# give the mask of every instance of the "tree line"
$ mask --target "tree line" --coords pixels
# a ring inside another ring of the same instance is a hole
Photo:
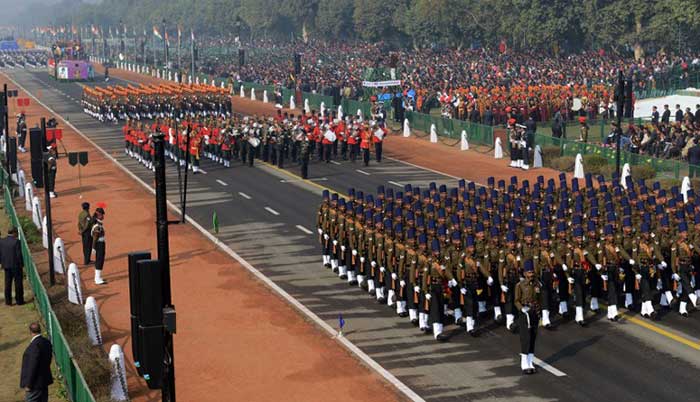
[[[24,24],[119,26],[120,22],[141,32],[165,21],[172,33],[179,24],[187,32],[191,27],[199,36],[284,39],[310,37],[344,41],[382,41],[390,46],[413,47],[442,47],[497,46],[503,42],[511,49],[559,54],[591,49],[607,49],[621,53],[634,51],[638,55],[667,51],[676,53],[700,48],[700,2],[683,0],[591,0],[581,1],[557,0],[238,0],[103,0],[96,3],[71,0],[63,0],[57,4],[40,7],[33,6],[17,19]]]

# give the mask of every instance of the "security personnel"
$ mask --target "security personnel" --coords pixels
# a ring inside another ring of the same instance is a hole
[[[47,162],[48,168],[48,178],[47,185],[49,192],[50,198],[56,198],[55,188],[57,171],[57,166],[54,148],[50,146],[48,148],[48,158]]]
[[[305,135],[301,141],[300,148],[301,170],[301,177],[304,179],[308,179],[308,167],[310,158],[310,154],[309,141]]]
[[[78,217],[78,230],[81,237],[84,261],[84,265],[88,265],[91,261],[90,260],[92,248],[92,236],[91,232],[92,228],[92,218],[90,212],[90,205],[88,202],[84,202],[80,205],[82,209]]]
[[[521,313],[519,325],[520,329],[521,357],[521,369],[524,374],[534,374],[536,371],[534,364],[535,343],[537,334],[539,319],[539,310],[542,304],[542,285],[536,277],[532,260],[525,260],[523,269],[525,277],[515,287],[515,306]]]
[[[92,221],[93,225],[91,231],[93,249],[95,250],[95,273],[94,282],[98,285],[103,285],[107,283],[102,277],[102,272],[104,265],[106,251],[105,232],[103,221],[105,213],[103,205],[98,204],[98,208],[96,208]]]
[[[16,133],[18,140],[18,150],[23,153],[26,152],[25,146],[27,133],[27,128],[25,114],[22,112],[17,115]]]

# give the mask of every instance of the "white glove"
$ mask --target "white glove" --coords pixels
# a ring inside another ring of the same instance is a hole
[[[657,281],[657,287],[656,285],[657,290],[661,291],[663,289],[663,285],[662,281],[658,280],[660,281]]]
[[[414,288],[414,292],[418,293],[420,292],[420,288],[419,286],[415,286]]]
[[[672,276],[673,280],[678,281],[682,280],[681,279],[680,276],[676,273],[675,272]]]
[[[341,246],[341,251],[344,252],[346,251],[346,246],[342,245]]]
[[[380,272],[384,273],[386,271],[385,267],[380,267]]]
[[[456,287],[457,285],[457,281],[455,279],[451,279],[448,283],[448,286],[452,287]]]
[[[630,266],[631,265],[635,265],[635,260],[631,259],[629,261]]]
[[[562,268],[565,273],[568,269],[568,266],[566,264],[562,264]]]
[[[603,280],[604,281],[608,281],[608,276],[606,275],[601,275],[601,277]]]
[[[319,235],[323,234],[323,230],[320,228],[316,229],[318,230]]]
[[[337,246],[338,242],[337,240],[333,240],[333,242],[332,242],[334,246]]]
[[[521,259],[520,255],[519,257],[518,255],[516,258],[517,261],[520,261]]]
[[[530,308],[531,307],[525,306],[523,306],[521,310],[523,314],[524,312],[525,314],[529,312]]]
[[[357,256],[358,252],[357,254],[357,250],[353,249],[352,251],[352,255],[355,256]]]
[[[505,293],[507,293],[509,289],[508,288],[507,286],[503,285],[501,285],[501,290]]]
[[[636,274],[635,277],[636,280],[641,280],[642,278],[643,277],[639,274]]]
[[[431,300],[432,297],[431,294],[427,293],[425,296],[426,300]]]
[[[323,236],[325,240],[328,240],[329,239],[329,235],[328,234],[324,234]]]
[[[372,268],[376,267],[376,262],[374,261],[371,262],[371,267],[374,267]]]
[[[391,276],[393,280],[396,280],[398,277],[396,273],[392,273]]]
[[[460,291],[461,294],[466,295],[467,291],[467,289],[465,288],[461,288]]]
[[[602,269],[602,265],[600,264],[595,264],[596,269],[599,271]]]
[[[365,262],[365,257],[360,257],[360,262],[363,263]]]
[[[574,282],[575,282],[573,277],[571,277],[567,278],[567,279],[570,284],[574,284]]]
[[[662,261],[660,265],[664,268],[663,269],[667,268],[667,263],[664,261]]]
[[[490,275],[487,280],[487,285],[489,286],[493,285],[494,281],[492,277]]]
[[[400,281],[400,286],[403,287],[407,286],[406,285],[406,282],[403,280]]]

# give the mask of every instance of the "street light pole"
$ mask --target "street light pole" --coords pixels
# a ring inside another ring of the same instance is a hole
[[[174,307],[172,303],[169,252],[169,240],[167,212],[167,203],[164,146],[164,133],[157,132],[152,135],[154,145],[155,157],[155,174],[156,208],[157,242],[158,259],[161,269],[162,303],[164,322],[168,312],[172,313],[173,321],[173,327],[165,326],[163,333],[164,347],[162,393],[162,401],[167,402],[176,402],[175,391],[174,352],[173,342],[174,324]]]
[[[623,111],[624,111],[625,97],[625,86],[624,77],[621,69],[618,73],[618,79],[616,92],[617,94],[616,98],[617,111],[616,109],[617,125],[616,148],[616,170],[618,177],[621,177],[620,165],[621,161],[621,145],[622,127],[621,127]]]
[[[49,182],[51,178],[49,170],[50,169],[49,162],[50,153],[42,149],[43,158],[42,165],[44,185],[44,195],[46,214],[45,214],[48,245],[48,249],[49,281],[51,286],[55,286],[54,258],[53,249],[52,217],[51,207],[50,186]],[[46,120],[43,116],[41,119],[41,127],[43,139],[46,139]]]

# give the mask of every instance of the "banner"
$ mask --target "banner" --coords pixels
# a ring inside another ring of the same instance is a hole
[[[396,86],[400,86],[402,81],[398,80],[389,80],[387,81],[363,81],[362,84],[363,87],[383,87]]]

